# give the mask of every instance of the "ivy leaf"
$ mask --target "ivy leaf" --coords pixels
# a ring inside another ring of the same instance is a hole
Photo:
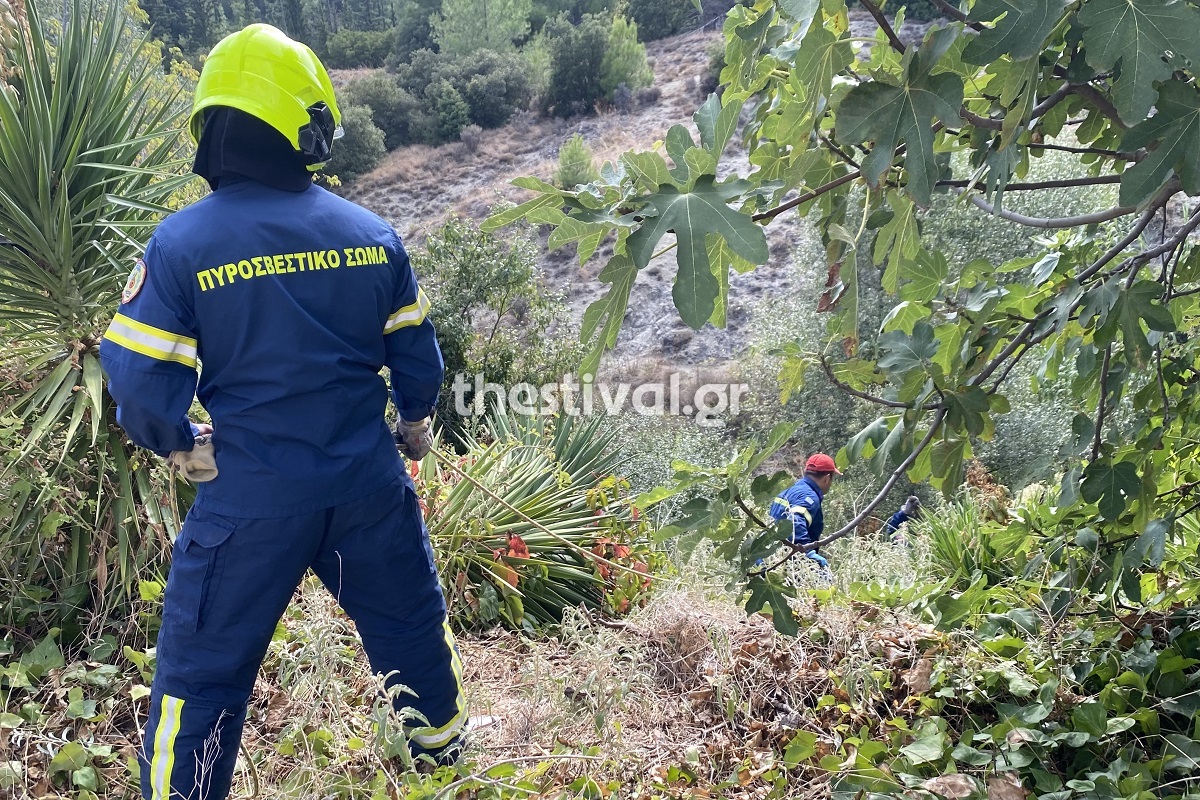
[[[610,288],[605,295],[588,306],[583,315],[581,326],[581,341],[589,342],[599,329],[599,335],[592,348],[584,358],[580,369],[582,374],[598,372],[599,362],[604,351],[615,345],[626,311],[633,282],[638,268],[628,256],[617,255],[610,259],[598,277],[603,282],[610,284]]]
[[[838,110],[837,127],[838,140],[848,144],[874,141],[873,150],[862,163],[863,175],[871,186],[878,187],[884,174],[891,168],[898,144],[906,143],[905,166],[908,174],[907,193],[922,206],[929,207],[933,187],[941,169],[934,156],[933,120],[938,119],[950,127],[958,124],[963,97],[963,81],[957,75],[943,73],[937,75],[923,76],[899,86],[878,81],[860,84],[844,98]]]
[[[1167,55],[1189,59],[1193,64],[1200,63],[1200,11],[1179,0],[1091,0],[1082,6],[1078,18],[1084,29],[1083,45],[1087,63],[1097,71],[1106,72],[1119,67],[1119,75],[1114,83],[1113,96],[1120,118],[1131,125],[1145,118],[1156,104],[1153,83],[1171,78],[1173,67]]]
[[[1121,461],[1114,464],[1105,459],[1092,462],[1085,470],[1081,490],[1083,499],[1089,503],[1096,503],[1099,510],[1106,520],[1116,520],[1124,511],[1128,500],[1134,499],[1140,494],[1141,482],[1135,465],[1128,461]]]
[[[730,207],[727,202],[745,192],[749,184],[741,179],[715,185],[713,176],[702,176],[691,190],[683,191],[670,185],[648,198],[648,206],[658,213],[648,218],[627,240],[628,251],[638,269],[650,261],[661,238],[669,231],[674,231],[678,241],[678,269],[673,291],[674,300],[683,320],[697,330],[714,315],[720,285],[710,264],[706,239],[709,233],[720,235],[734,255],[754,264],[765,264],[769,255],[764,231],[750,217]]]
[[[896,330],[879,337],[878,346],[882,354],[877,363],[880,369],[897,377],[915,370],[923,369],[925,362],[933,358],[938,348],[938,343],[934,337],[934,330],[928,323],[919,322],[915,325],[911,335]]]
[[[1143,159],[1122,174],[1119,201],[1122,205],[1135,206],[1150,198],[1173,174],[1178,176],[1188,195],[1200,194],[1200,96],[1194,88],[1178,80],[1172,80],[1160,89],[1156,115],[1128,131],[1121,143],[1121,150],[1131,152],[1158,142],[1157,146]]]
[[[995,21],[994,26],[982,32],[968,44],[963,53],[963,59],[974,64],[987,65],[1007,55],[1016,62],[1041,54],[1045,40],[1060,20],[1071,0],[977,0],[970,14],[971,21],[989,23]]]

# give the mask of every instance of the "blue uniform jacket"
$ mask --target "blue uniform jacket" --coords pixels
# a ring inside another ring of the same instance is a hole
[[[883,535],[888,536],[897,532],[900,527],[911,519],[902,509],[893,514],[889,519],[884,526],[882,531]]]
[[[431,413],[445,372],[433,328],[425,316],[430,304],[419,287],[399,237],[388,222],[316,185],[296,194],[248,180],[236,180],[161,222],[131,278],[100,349],[117,409],[117,419],[135,443],[162,455],[194,446],[187,413],[195,396],[212,417],[218,478],[200,485],[195,507],[233,516],[264,518],[307,513],[354,500],[381,489],[405,470],[384,417],[388,393],[381,367],[390,369],[392,396],[403,418],[416,420]]]
[[[769,510],[770,516],[777,521],[789,516],[793,525],[791,540],[793,544],[807,544],[819,540],[823,532],[822,493],[820,489],[812,479],[805,476],[775,498]]]

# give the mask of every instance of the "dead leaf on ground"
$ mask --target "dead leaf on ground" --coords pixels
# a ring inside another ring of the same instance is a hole
[[[931,680],[933,668],[933,659],[923,658],[913,667],[905,672],[903,676],[904,681],[913,692],[920,693],[925,693],[931,690]]]
[[[988,778],[988,800],[1024,800],[1030,794],[1022,785],[1020,778],[1015,772],[1003,772]]]
[[[923,788],[929,791],[952,800],[960,800],[969,796],[976,790],[976,783],[969,777],[962,774],[949,774],[929,779],[922,784]]]

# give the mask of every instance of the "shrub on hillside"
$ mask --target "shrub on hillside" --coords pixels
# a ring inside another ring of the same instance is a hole
[[[561,188],[570,189],[578,185],[590,183],[598,179],[599,175],[594,163],[594,156],[584,137],[577,132],[563,144],[559,151],[558,166],[555,175],[555,181]]]
[[[434,53],[429,50],[418,50],[412,54],[410,63],[398,66],[395,77],[399,85],[414,96],[428,100],[430,109],[436,111],[436,101],[443,93],[441,85],[447,83],[455,89],[468,106],[469,121],[488,129],[502,125],[515,113],[528,107],[533,98],[533,86],[526,62],[516,54],[500,54],[490,51],[480,51],[465,57]]]
[[[362,68],[378,68],[383,66],[394,45],[394,34],[392,30],[380,31],[364,31],[343,29],[327,37],[326,46],[326,64],[331,68],[341,69]]]
[[[439,140],[444,142],[458,139],[463,128],[471,122],[469,106],[459,91],[447,81],[443,81],[431,88],[428,94],[433,103],[437,118],[438,126],[437,130]]]
[[[460,139],[464,145],[468,153],[476,153],[483,140],[483,130],[478,124],[471,124],[464,127],[460,132]]]
[[[630,94],[638,89],[649,86],[653,81],[654,75],[647,62],[645,45],[639,43],[637,24],[619,15],[614,17],[609,33],[606,50],[602,60],[601,77],[601,87],[607,99],[614,100],[614,94],[618,86],[624,85]]]
[[[486,380],[509,387],[525,381],[538,386],[556,381],[576,369],[583,352],[561,296],[554,294],[539,280],[538,263],[540,248],[530,237],[506,231],[503,239],[482,231],[469,221],[453,218],[426,238],[425,249],[411,256],[431,301],[430,317],[437,330],[448,382],[458,373],[484,375]],[[444,390],[439,398],[436,415],[458,438],[471,423],[458,412],[454,392]],[[463,400],[469,408],[474,405],[473,380]]]
[[[890,4],[894,7],[888,11],[894,11],[902,5],[905,7],[905,15],[907,19],[919,21],[928,21],[945,17],[945,13],[931,0],[907,0],[907,2]]]
[[[374,124],[383,132],[388,150],[416,141],[410,128],[410,123],[419,112],[420,102],[410,93],[401,87],[394,77],[382,71],[377,71],[349,82],[344,92],[347,104],[371,107]]]
[[[542,98],[542,108],[546,112],[564,116],[586,112],[605,94],[601,81],[603,62],[607,48],[609,32],[609,25],[599,17],[586,15],[577,26],[561,16],[546,25],[547,39],[550,50],[550,73],[549,84]]]
[[[626,13],[630,16],[637,25],[643,41],[652,41],[670,36],[680,32],[696,19],[696,9],[691,0],[630,0]]]
[[[373,123],[371,107],[350,105],[342,107],[342,124],[345,134],[333,147],[332,155],[323,172],[335,175],[344,182],[352,181],[375,168],[387,153],[383,132]]]

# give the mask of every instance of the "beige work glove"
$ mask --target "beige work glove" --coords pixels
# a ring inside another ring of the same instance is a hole
[[[168,463],[174,467],[191,483],[199,483],[211,481],[217,477],[218,471],[215,459],[214,447],[211,441],[211,433],[195,437],[195,447],[190,451],[172,451],[168,458]]]
[[[413,461],[420,461],[431,451],[433,444],[430,417],[425,417],[420,420],[412,422],[407,421],[402,418],[398,419],[394,432],[394,439],[402,455]]]

